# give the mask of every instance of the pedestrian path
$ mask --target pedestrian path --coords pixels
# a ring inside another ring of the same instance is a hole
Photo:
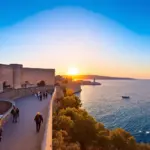
[[[41,143],[43,139],[44,133],[45,123],[47,119],[48,107],[50,97],[47,99],[42,100],[44,101],[40,101],[34,96],[29,96],[31,97],[27,97],[18,99],[15,101],[16,105],[20,110],[20,118],[18,123],[14,124],[11,119],[6,124],[4,127],[3,138],[1,143],[0,144],[0,150],[40,150],[41,146]],[[44,120],[44,124],[41,126],[41,130],[40,133],[36,133],[35,123],[34,120],[34,116],[35,116],[37,112],[41,112],[43,116]]]

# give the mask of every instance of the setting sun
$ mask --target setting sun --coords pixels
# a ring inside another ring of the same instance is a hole
[[[73,68],[69,68],[67,74],[70,75],[77,75],[79,72],[77,68],[71,67]]]

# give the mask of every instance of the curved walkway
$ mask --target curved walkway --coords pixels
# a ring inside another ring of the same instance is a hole
[[[47,99],[42,100],[44,101],[39,101],[35,96],[32,96],[28,97],[22,98],[15,100],[16,105],[20,110],[20,118],[18,123],[14,124],[12,122],[11,117],[10,119],[6,124],[4,127],[3,138],[1,143],[0,144],[0,150],[40,150],[41,148],[41,143],[43,139],[45,123],[47,119],[48,107],[50,97]],[[36,133],[35,126],[34,117],[39,110],[42,114],[44,119],[44,124],[40,127],[42,127],[40,133]]]

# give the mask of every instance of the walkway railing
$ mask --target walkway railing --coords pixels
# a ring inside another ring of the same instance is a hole
[[[44,137],[42,144],[42,146],[41,150],[52,150],[52,113],[53,109],[52,111],[53,105],[54,97],[53,95],[49,105],[49,109],[47,110],[49,110],[48,115],[47,119],[48,118],[45,130]]]
[[[62,98],[64,96],[60,86],[56,86],[51,99],[49,106],[48,118],[45,130],[44,137],[42,144],[41,150],[52,150],[52,138],[53,126],[52,128],[53,120],[52,122],[53,118],[53,107],[55,103],[56,99]]]

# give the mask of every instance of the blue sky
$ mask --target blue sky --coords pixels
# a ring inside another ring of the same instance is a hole
[[[118,76],[125,76],[141,78],[150,78],[150,51],[149,47],[150,33],[150,2],[147,0],[124,0],[126,1],[118,0],[59,0],[52,1],[48,0],[28,0],[24,1],[18,0],[6,0],[1,2],[0,9],[0,63],[23,63],[25,66],[51,68],[56,68],[57,72],[63,74],[65,73],[68,67],[74,66],[79,68],[80,73],[84,73]]]
[[[99,13],[104,15],[122,24],[126,27],[138,33],[138,34],[142,34],[149,35],[150,33],[150,8],[149,10],[150,5],[150,1],[148,0],[118,0],[23,0],[25,1],[19,0],[13,0],[15,1],[9,0],[1,1],[0,10],[0,16],[1,20],[0,23],[0,27],[3,27],[12,25],[16,23],[17,22],[19,22],[25,18],[37,13],[41,11],[51,9],[60,6],[73,6],[73,7],[77,6],[82,7],[91,11]]]

